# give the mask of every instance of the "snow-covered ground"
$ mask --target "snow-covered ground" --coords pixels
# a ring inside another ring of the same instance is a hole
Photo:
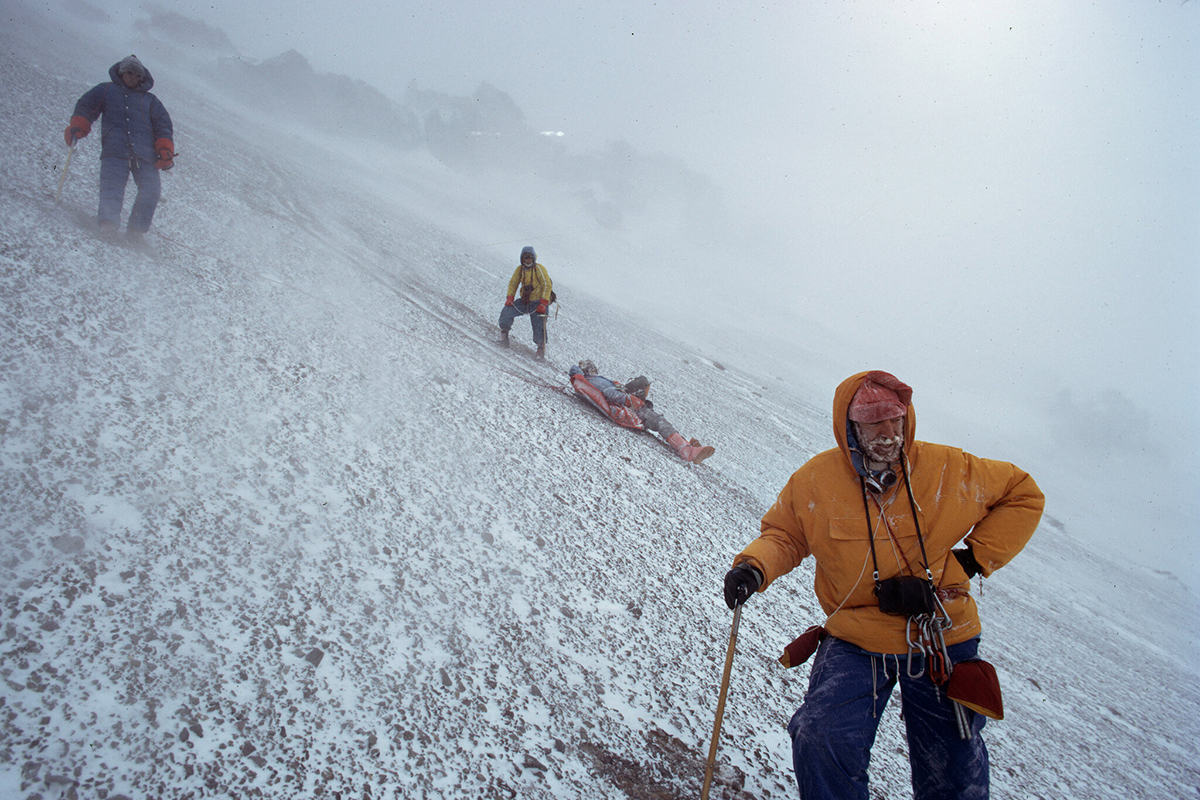
[[[545,364],[531,359],[527,319],[518,320],[512,351],[493,345],[502,291],[522,242],[498,249],[464,221],[488,212],[488,200],[427,155],[359,142],[346,146],[264,123],[199,79],[168,67],[195,55],[139,42],[178,129],[179,167],[164,178],[164,200],[146,248],[104,243],[93,233],[98,137],[80,144],[59,206],[53,200],[65,153],[60,135],[73,103],[121,54],[17,5],[0,33],[5,109],[0,124],[0,594],[0,797],[684,798],[698,796],[732,617],[720,598],[721,577],[792,470],[831,443],[828,390],[817,395],[661,334],[580,289],[545,256],[562,303]],[[1195,597],[1171,577],[1098,559],[1049,515],[1028,549],[981,589],[985,654],[1000,669],[1008,718],[987,726],[995,798],[1196,798],[1200,785]],[[807,667],[785,672],[775,661],[783,645],[819,617],[808,564],[747,605],[742,619],[713,797],[794,797],[785,725],[805,688]],[[566,366],[587,356],[613,377],[651,376],[658,406],[684,432],[718,448],[699,468],[682,463],[657,438],[618,429],[568,392]],[[902,722],[889,707],[871,763],[875,797],[910,796]],[[565,198],[541,185],[548,208]]]

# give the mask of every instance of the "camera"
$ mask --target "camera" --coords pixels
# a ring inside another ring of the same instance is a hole
[[[879,601],[880,610],[886,613],[910,617],[934,614],[937,607],[933,584],[927,579],[914,576],[897,576],[881,581],[877,581],[875,591]]]

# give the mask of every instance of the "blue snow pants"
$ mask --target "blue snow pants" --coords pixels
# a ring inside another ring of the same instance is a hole
[[[101,158],[98,222],[102,226],[119,226],[128,179],[131,173],[138,190],[128,220],[127,226],[129,230],[144,233],[149,229],[161,194],[161,177],[153,162],[133,158],[119,157]]]
[[[831,636],[824,639],[815,657],[805,698],[787,726],[793,742],[793,762],[801,800],[868,800],[868,765],[880,718],[894,688],[899,681],[915,800],[986,800],[989,795],[989,762],[986,748],[980,733],[987,718],[970,710],[965,710],[975,735],[965,742],[959,737],[953,705],[941,687],[934,686],[927,673],[917,678],[909,678],[908,656],[874,654]],[[976,657],[978,638],[947,647],[952,664]],[[913,655],[912,672],[924,666],[924,656]]]
[[[528,302],[515,298],[513,306],[503,306],[500,316],[499,326],[502,331],[507,332],[511,329],[516,316],[531,315],[533,338],[534,344],[545,344],[545,320],[543,316],[536,313],[537,302]]]

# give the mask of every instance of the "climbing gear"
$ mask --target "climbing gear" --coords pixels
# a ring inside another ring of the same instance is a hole
[[[59,183],[55,198],[56,205],[60,203],[61,196],[67,173],[73,155],[75,151],[75,144],[73,141],[69,149],[61,174]]]
[[[543,322],[542,341],[537,344],[537,358],[544,358],[546,344],[548,340],[549,316],[548,314],[539,314]]]
[[[706,764],[706,770],[700,800],[707,800],[715,766],[715,762],[724,710],[731,674],[742,605],[738,604],[735,608],[722,681],[720,689],[713,734]]]

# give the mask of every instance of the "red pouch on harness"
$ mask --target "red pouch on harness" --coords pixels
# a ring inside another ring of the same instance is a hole
[[[970,709],[993,719],[1001,720],[1004,716],[1001,692],[997,674],[993,665],[981,659],[962,661],[954,665],[946,692],[951,699]]]
[[[783,655],[777,660],[786,668],[790,668],[798,666],[804,663],[811,657],[828,633],[823,626],[815,625],[809,628],[802,634],[785,647]]]

